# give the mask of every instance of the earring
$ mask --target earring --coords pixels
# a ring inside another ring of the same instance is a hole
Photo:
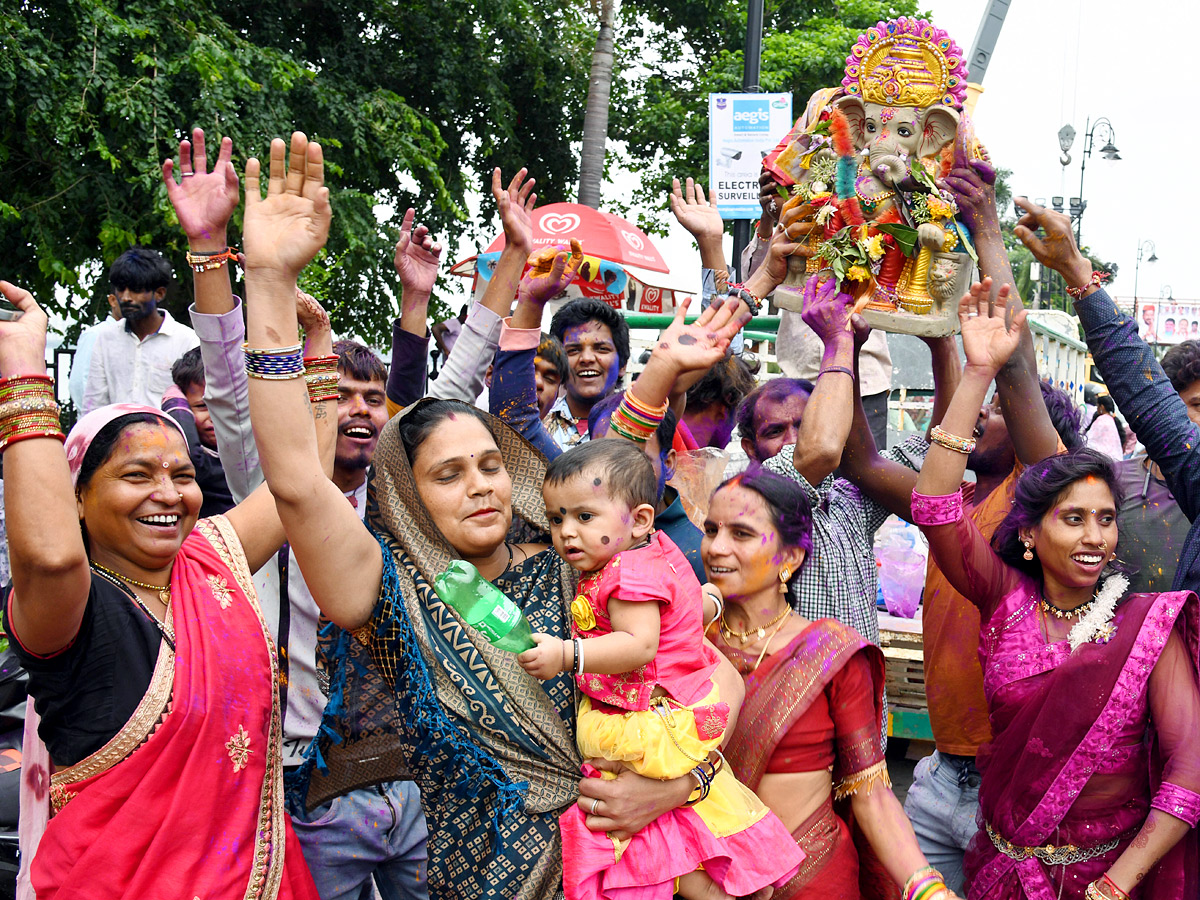
[[[779,587],[779,594],[786,594],[788,590],[788,582],[791,576],[791,572],[790,567],[785,566],[780,570],[779,575],[780,584]]]
[[[1032,550],[1032,543],[1029,541],[1024,541],[1025,551],[1023,554],[1023,559],[1027,561],[1032,561],[1034,557]]]

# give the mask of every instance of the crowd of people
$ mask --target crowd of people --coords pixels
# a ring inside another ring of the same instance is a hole
[[[1031,336],[1000,234],[990,165],[959,154],[945,179],[976,242],[982,278],[959,303],[960,339],[927,338],[936,391],[929,430],[884,449],[888,350],[832,279],[809,278],[784,376],[759,380],[739,352],[741,330],[786,276],[789,256],[812,254],[813,209],[801,203],[780,214],[768,189],[742,284],[729,280],[718,211],[691,179],[675,184],[670,207],[701,248],[705,291],[698,318],[683,300],[634,380],[626,319],[600,299],[562,299],[585,260],[579,243],[533,250],[534,181],[525,170],[491,184],[506,242],[480,300],[434,331],[441,367],[430,371],[428,311],[444,248],[408,211],[392,261],[403,288],[388,363],[367,345],[334,339],[327,314],[296,280],[325,243],[332,215],[321,147],[300,133],[272,142],[264,195],[258,159],[238,178],[227,137],[212,164],[200,129],[163,165],[163,180],[187,243],[194,290],[190,329],[159,308],[174,275],[161,253],[134,247],[110,267],[110,317],[82,332],[69,387],[81,417],[64,437],[45,359],[47,317],[30,293],[0,280],[21,317],[0,323],[0,443],[11,582],[3,597],[3,629],[30,680],[21,804],[23,897],[368,898],[904,898],[1190,898],[1200,893],[1200,685],[1200,528],[1200,342],[1176,344],[1159,363],[1077,249],[1067,217],[1022,201],[1016,236],[1067,284],[1108,392],[1085,417],[1067,394],[1039,378]],[[920,762],[903,805],[890,786],[874,534],[891,514],[919,527],[931,548],[922,609],[925,683],[936,750]],[[495,644],[496,614],[468,617],[446,592],[444,573],[463,565],[516,604],[532,635],[520,653]],[[725,473],[700,490],[680,470],[702,447],[729,450]],[[241,251],[229,247],[230,223],[242,203]],[[244,265],[244,303],[229,274]]]

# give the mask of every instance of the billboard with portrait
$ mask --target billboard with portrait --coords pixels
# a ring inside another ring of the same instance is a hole
[[[1200,301],[1190,301],[1169,298],[1156,300],[1138,300],[1135,313],[1139,334],[1147,343],[1172,345],[1191,339],[1200,339]]]

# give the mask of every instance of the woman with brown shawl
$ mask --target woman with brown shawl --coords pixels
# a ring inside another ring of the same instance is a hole
[[[556,818],[579,797],[589,828],[626,836],[687,799],[695,784],[689,777],[662,783],[624,772],[614,780],[587,779],[582,786],[573,733],[574,692],[566,676],[542,684],[522,670],[511,653],[496,649],[439,598],[431,584],[454,558],[466,559],[521,607],[535,630],[565,637],[575,576],[546,545],[511,538],[515,514],[528,534],[547,530],[541,491],[546,462],[525,440],[499,421],[457,401],[425,400],[391,421],[380,434],[369,496],[369,533],[319,466],[312,429],[300,419],[308,404],[297,379],[250,380],[250,399],[263,468],[292,547],[315,599],[336,627],[330,626],[331,696],[313,764],[311,790],[293,784],[293,800],[319,806],[325,797],[407,773],[419,783],[429,826],[429,888],[432,897],[544,898],[561,894],[561,849]],[[257,160],[247,163],[248,347],[260,350],[296,344],[297,327],[292,292],[296,275],[324,241],[330,216],[320,147],[295,133],[285,179],[283,141],[272,143],[269,201],[291,212],[251,235],[259,200]]]

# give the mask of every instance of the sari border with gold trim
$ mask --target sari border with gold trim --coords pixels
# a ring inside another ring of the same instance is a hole
[[[281,720],[278,685],[279,673],[277,652],[259,604],[248,563],[236,532],[226,516],[222,515],[199,521],[197,527],[233,574],[259,622],[270,662],[271,676],[271,711],[266,769],[261,792],[251,877],[243,900],[273,900],[277,897],[284,873],[286,828],[283,796]]]

